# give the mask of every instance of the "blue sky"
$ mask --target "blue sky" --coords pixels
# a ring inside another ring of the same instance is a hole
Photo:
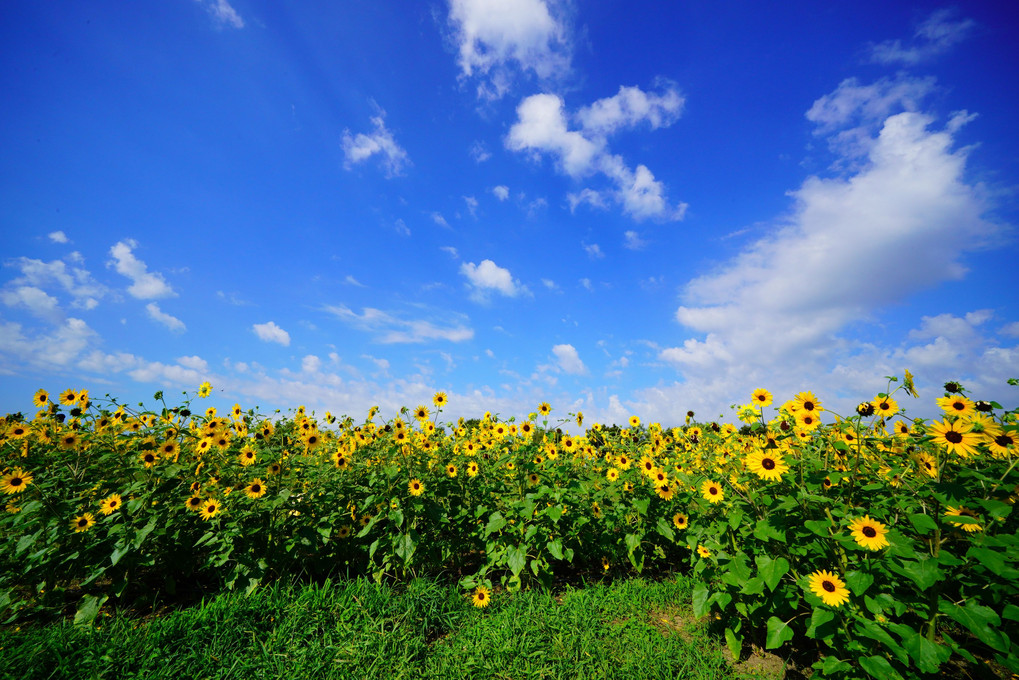
[[[884,388],[884,376],[913,371],[923,399],[906,405],[911,415],[930,416],[942,382],[958,378],[978,396],[1016,403],[1006,378],[1019,375],[1019,308],[1016,303],[1019,164],[1016,16],[999,3],[585,3],[548,0],[269,3],[252,0],[169,0],[156,3],[8,2],[2,27],[0,156],[0,410],[32,412],[31,393],[70,387],[149,404],[159,388],[171,396],[210,380],[213,405],[290,409],[299,405],[359,416],[376,403],[389,415],[447,391],[450,415],[525,415],[547,400],[559,415],[581,409],[589,421],[622,423],[631,414],[672,426],[691,408],[701,418],[734,418],[729,408],[763,386],[780,402],[810,388],[826,406],[845,412]]]

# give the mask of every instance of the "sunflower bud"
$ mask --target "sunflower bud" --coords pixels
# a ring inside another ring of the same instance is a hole
[[[991,412],[993,409],[991,403],[983,400],[978,400],[980,401],[975,402],[975,407],[977,411],[986,412]]]
[[[861,402],[856,408],[857,413],[863,417],[868,417],[874,414],[875,409],[873,404],[869,402]]]
[[[944,390],[949,393],[957,393],[961,390],[961,386],[957,382],[951,381],[944,384]]]

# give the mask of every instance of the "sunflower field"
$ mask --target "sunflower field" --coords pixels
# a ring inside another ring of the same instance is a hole
[[[207,383],[174,406],[131,409],[108,397],[93,401],[85,390],[35,393],[35,418],[12,414],[0,421],[0,620],[7,624],[65,613],[89,625],[104,605],[125,604],[155,592],[253,590],[282,579],[369,575],[378,581],[424,574],[454,579],[477,608],[524,588],[552,588],[560,578],[678,571],[694,577],[693,612],[709,620],[737,658],[753,646],[805,656],[820,677],[909,678],[936,674],[947,664],[992,664],[1019,674],[1019,488],[1019,410],[971,398],[960,384],[946,382],[939,420],[907,419],[897,400],[917,396],[910,373],[848,414],[833,414],[813,392],[802,392],[778,406],[765,388],[736,410],[742,426],[698,422],[690,412],[682,426],[644,425],[635,414],[624,427],[591,425],[579,436],[562,431],[566,421],[584,427],[580,412],[557,418],[546,402],[520,422],[492,416],[443,423],[446,394],[385,419],[374,407],[363,420],[297,412],[272,419],[237,405],[226,415],[197,405],[212,389]]]

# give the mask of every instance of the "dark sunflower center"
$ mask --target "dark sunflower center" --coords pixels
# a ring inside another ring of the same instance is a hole
[[[761,466],[765,469],[769,471],[775,469],[776,465],[775,460],[768,458],[764,458],[761,462]]]
[[[890,407],[888,403],[889,402],[881,402],[878,407],[882,410],[888,410]]]
[[[708,492],[712,495],[717,495],[719,491],[716,487],[711,487]]]
[[[835,585],[829,580],[825,580],[822,584],[823,589],[828,592],[834,592],[836,589]]]
[[[210,513],[214,512],[216,510],[216,506],[211,504],[206,508],[206,512]]]
[[[804,401],[803,406],[804,410],[810,411],[814,410],[815,406],[813,402],[811,401]]]
[[[253,484],[251,487],[251,491],[254,493],[259,493],[261,490],[261,486],[257,484]]]
[[[945,433],[945,438],[949,443],[957,444],[959,443],[964,439],[960,433],[954,431],[950,431]]]
[[[80,518],[77,523],[79,527],[85,527],[87,524],[87,520],[84,518]]]
[[[872,538],[876,537],[877,533],[874,527],[868,526],[864,526],[861,531],[866,538]]]
[[[1002,434],[994,438],[995,443],[1000,446],[1005,447],[1011,446],[1014,442],[1013,438],[1007,434]]]
[[[10,486],[14,487],[21,486],[23,483],[23,479],[20,477],[14,477],[9,482]]]
[[[966,408],[965,404],[961,402],[957,401],[953,402],[952,406],[955,410],[960,411],[964,411]]]

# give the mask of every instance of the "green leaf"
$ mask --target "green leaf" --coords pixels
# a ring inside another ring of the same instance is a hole
[[[921,534],[925,534],[932,531],[935,531],[938,527],[937,523],[928,515],[921,513],[909,515],[909,519],[917,533]]]
[[[388,516],[390,521],[398,528],[402,526],[404,520],[404,516],[403,512],[399,509],[394,509],[389,512]]]
[[[778,585],[782,577],[789,571],[790,565],[786,559],[781,557],[774,559],[764,556],[760,556],[756,560],[760,575],[764,580],[770,591],[774,591]]]
[[[967,628],[980,640],[997,651],[1008,652],[1008,645],[1002,641],[1000,633],[994,627],[1000,626],[1000,618],[991,608],[968,601],[964,607],[942,600],[939,609],[953,619]]]
[[[562,506],[554,505],[549,507],[544,511],[546,515],[550,518],[553,523],[557,523],[561,517],[563,513]]]
[[[755,537],[762,541],[775,540],[785,543],[786,539],[785,533],[778,530],[771,526],[765,519],[756,523],[753,533]]]
[[[915,561],[910,560],[904,561],[899,564],[892,563],[890,567],[892,570],[907,576],[913,580],[920,590],[925,590],[942,578],[943,574],[933,559],[926,558],[921,560]]]
[[[774,616],[768,618],[767,627],[766,649],[776,649],[782,646],[786,642],[790,640],[794,637],[794,632],[789,624]]]
[[[1006,565],[1004,556],[998,552],[987,548],[974,546],[970,548],[967,553],[967,557],[974,558],[978,560],[982,565],[994,574],[1001,574],[1005,569]]]
[[[657,529],[658,533],[671,542],[675,542],[675,533],[669,521],[668,521],[663,517],[659,517],[657,525]]]
[[[142,544],[147,537],[156,527],[156,519],[153,518],[141,529],[136,532],[134,543],[136,549],[140,548]]]
[[[755,577],[746,581],[740,591],[740,594],[747,595],[758,595],[764,593],[765,582],[763,578],[759,577]]]
[[[809,520],[804,522],[804,526],[813,533],[819,536],[826,537],[830,536],[829,528],[832,526],[830,521],[826,520]]]
[[[409,565],[417,545],[411,533],[411,532],[397,536],[395,540],[394,551],[399,558],[403,559],[405,565]]]
[[[733,658],[733,663],[738,662],[741,656],[743,639],[742,636],[737,636],[731,628],[727,627],[725,629],[725,637],[728,648]]]
[[[30,547],[34,543],[36,536],[34,535],[26,535],[22,536],[17,545],[15,555],[17,555],[21,553]]]
[[[866,591],[874,582],[874,578],[871,574],[857,570],[847,572],[846,577],[846,584],[855,596],[862,596]]]
[[[1001,616],[1002,618],[1011,620],[1015,621],[1019,621],[1019,607],[1012,604],[1007,604],[1003,610]]]
[[[901,675],[894,669],[886,658],[881,656],[860,657],[859,662],[861,668],[870,675],[878,680],[903,680]]]
[[[640,545],[642,539],[642,535],[634,534],[627,534],[625,538],[625,542],[628,550],[628,554],[632,555]]]
[[[525,545],[518,546],[509,548],[507,552],[507,563],[514,576],[518,576],[526,566],[527,560],[527,550]]]
[[[486,527],[485,534],[487,536],[506,527],[507,521],[500,512],[497,511],[492,514]]]
[[[839,672],[852,670],[852,665],[845,661],[839,659],[833,656],[825,656],[819,665],[823,675],[828,676]],[[814,667],[818,667],[816,663]]]
[[[561,540],[557,539],[554,541],[550,541],[547,543],[547,547],[551,555],[557,559],[560,560],[564,559],[562,544]]]
[[[836,617],[835,613],[831,610],[825,607],[815,607],[812,612],[810,625],[806,633],[807,637],[818,639],[825,639],[831,637],[836,631],[836,627],[827,625],[834,621]]]
[[[128,545],[123,545],[123,546],[115,548],[110,558],[112,566],[115,566],[132,548]]]
[[[107,601],[108,597],[104,595],[100,598],[90,595],[85,595],[80,602],[73,621],[74,625],[90,625],[94,620],[98,614],[103,604]]]
[[[887,650],[891,651],[900,662],[904,664],[908,663],[908,655],[901,645],[892,638],[888,631],[872,621],[861,618],[857,618],[855,629],[859,634],[882,643]]]
[[[932,642],[909,626],[902,624],[890,624],[889,627],[897,633],[903,641],[903,646],[916,665],[923,673],[932,674],[937,673],[942,663],[948,660],[952,653],[950,648]]]
[[[695,618],[701,618],[707,615],[709,610],[710,591],[705,584],[699,584],[694,588],[692,597],[693,611]]]

